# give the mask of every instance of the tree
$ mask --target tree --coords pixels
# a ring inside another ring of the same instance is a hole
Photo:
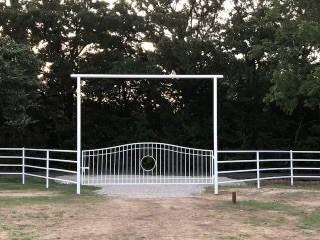
[[[1,135],[0,140],[0,144],[13,145],[18,145],[28,141],[26,134],[27,128],[34,123],[37,119],[32,118],[32,109],[37,108],[37,101],[39,96],[38,92],[39,82],[37,76],[40,69],[40,62],[33,52],[25,45],[16,43],[8,37],[0,36],[0,129]]]

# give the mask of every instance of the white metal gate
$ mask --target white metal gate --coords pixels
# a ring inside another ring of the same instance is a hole
[[[106,148],[87,150],[82,151],[82,185],[138,184],[213,184],[214,180],[213,175],[213,151],[209,150],[190,148],[161,143],[148,142],[136,143]]]

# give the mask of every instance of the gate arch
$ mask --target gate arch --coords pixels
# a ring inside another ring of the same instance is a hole
[[[103,185],[126,184],[213,184],[214,180],[213,173],[213,162],[214,158],[213,151],[204,149],[190,148],[171,144],[152,142],[141,142],[128,144],[105,148],[86,150],[82,151],[82,185]],[[151,159],[149,169],[141,164],[147,158]]]

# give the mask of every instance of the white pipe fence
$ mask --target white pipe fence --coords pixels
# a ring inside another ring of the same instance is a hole
[[[231,176],[233,180],[218,181],[219,186],[230,183],[237,183],[255,181],[259,190],[262,179],[263,180],[282,179],[290,179],[290,184],[294,185],[294,179],[320,179],[320,151],[304,151],[282,150],[278,151],[268,150],[225,150],[221,151],[218,151],[219,155],[217,176],[216,177],[218,180],[218,176]],[[268,163],[273,163],[273,167],[267,167]]]
[[[215,162],[212,177],[207,183],[212,186],[217,181],[216,192],[218,192],[218,187],[226,184],[248,182],[256,182],[257,188],[261,188],[261,181],[265,180],[288,179],[293,186],[295,179],[320,179],[320,151],[303,151],[283,150],[279,151],[267,150],[219,150],[217,158],[213,158]],[[53,180],[77,185],[77,194],[80,188],[81,182],[81,176],[78,175],[78,167],[84,171],[86,166],[81,166],[81,163],[76,160],[77,151],[73,150],[45,149],[23,148],[0,148],[0,175],[20,175],[22,184],[25,184],[27,176],[45,179],[47,189],[49,186],[49,181]],[[229,180],[219,180],[218,176],[228,176]],[[60,177],[67,174],[74,176],[70,178]],[[82,155],[90,154],[90,151],[83,151]],[[189,185],[189,182],[184,183]]]
[[[78,165],[76,160],[76,155],[77,151],[73,150],[45,149],[23,148],[0,148],[0,175],[21,175],[22,181],[22,185],[26,183],[25,176],[35,177],[36,178],[45,179],[46,184],[46,188],[49,188],[49,180],[59,181],[65,183],[70,183],[75,184],[79,187],[80,182],[59,177],[62,174],[70,174],[74,175],[77,174],[76,169]],[[6,171],[1,171],[3,169]]]

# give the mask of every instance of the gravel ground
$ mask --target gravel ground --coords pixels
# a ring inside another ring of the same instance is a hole
[[[114,185],[104,186],[99,190],[97,192],[98,194],[110,196],[118,196],[128,198],[156,198],[179,197],[187,197],[197,195],[201,193],[205,190],[206,185],[162,185],[150,184],[148,185]]]
[[[118,196],[128,198],[159,198],[182,197],[186,197],[195,196],[200,194],[205,191],[206,188],[213,185],[205,184],[139,184],[135,185],[135,184],[128,185],[122,184],[124,185],[118,184],[120,185],[96,185],[101,189],[97,190],[98,194],[110,196]],[[75,180],[75,176],[60,176],[59,178],[71,180]],[[219,181],[228,181],[232,180],[231,178],[219,177]],[[232,186],[241,185],[245,183],[233,183],[227,185],[234,185]]]

